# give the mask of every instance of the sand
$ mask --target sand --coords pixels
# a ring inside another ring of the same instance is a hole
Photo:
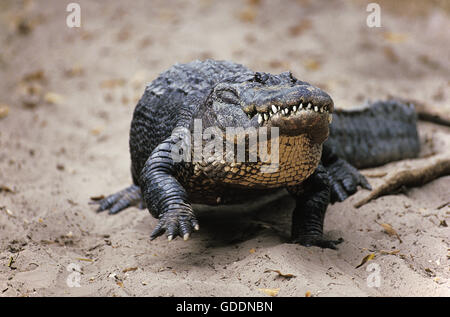
[[[67,28],[65,2],[55,1],[1,1],[0,11],[0,187],[0,296],[269,296],[260,289],[275,289],[276,296],[441,296],[450,296],[449,264],[450,206],[441,207],[450,200],[450,176],[441,177],[425,185],[379,198],[358,209],[352,205],[368,193],[363,189],[345,202],[330,205],[325,224],[325,233],[328,237],[345,239],[337,251],[289,244],[290,214],[295,203],[288,196],[276,197],[249,206],[214,209],[201,206],[195,209],[202,229],[188,241],[159,239],[150,242],[149,234],[157,222],[147,211],[131,208],[117,215],[98,214],[88,202],[90,197],[109,194],[130,185],[128,134],[133,109],[146,84],[174,63],[209,58],[233,60],[256,70],[277,73],[291,69],[295,76],[325,89],[333,98],[337,107],[355,107],[367,100],[383,99],[391,95],[416,99],[443,111],[450,111],[449,9],[419,2],[397,1],[398,6],[380,0],[382,28],[369,28],[366,24],[366,1],[136,1],[130,6],[120,1],[97,2],[81,0],[81,28]],[[417,165],[433,153],[443,153],[450,145],[450,129],[421,121],[419,128],[425,158],[395,162],[363,173],[382,174]],[[380,224],[390,224],[399,236],[388,234]],[[368,178],[373,186],[383,182],[383,176]],[[374,258],[357,268],[363,258],[372,254]],[[270,269],[293,275],[285,278]]]

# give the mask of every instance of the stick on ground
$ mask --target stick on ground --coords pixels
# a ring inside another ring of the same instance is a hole
[[[426,165],[406,170],[405,169],[388,174],[388,177],[384,183],[371,191],[367,196],[354,204],[354,208],[358,208],[366,204],[372,200],[381,196],[389,194],[395,191],[402,186],[406,186],[410,187],[423,185],[441,176],[450,175],[450,153],[444,153],[446,154],[439,155],[426,159]]]

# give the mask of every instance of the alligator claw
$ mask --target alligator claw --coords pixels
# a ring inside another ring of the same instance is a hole
[[[158,237],[166,233],[169,242],[178,236],[182,237],[185,241],[189,239],[192,232],[199,230],[199,226],[197,220],[191,211],[181,210],[173,210],[165,213],[161,215],[159,221],[157,225],[151,234],[150,239],[153,240]]]

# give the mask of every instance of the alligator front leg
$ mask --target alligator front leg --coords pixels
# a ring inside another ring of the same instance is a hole
[[[149,210],[152,215],[160,220],[151,234],[152,240],[166,232],[169,241],[179,235],[185,240],[188,239],[193,230],[199,230],[198,222],[193,213],[192,207],[188,200],[187,192],[175,177],[178,163],[174,162],[173,158],[172,151],[179,139],[173,136],[162,142],[154,151],[146,162],[141,174],[139,182],[141,186],[144,199]]]
[[[296,206],[293,212],[291,237],[293,242],[306,246],[316,246],[326,248],[337,249],[337,244],[341,243],[344,239],[332,240],[328,240],[323,237],[323,227],[326,210],[330,201],[330,184],[327,170],[320,164],[313,174],[299,186],[288,188],[288,191],[293,195],[296,200]]]

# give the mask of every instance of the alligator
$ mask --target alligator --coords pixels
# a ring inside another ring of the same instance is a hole
[[[144,94],[136,106],[131,123],[129,144],[131,157],[132,185],[99,201],[98,212],[108,210],[112,215],[132,206],[146,208],[159,221],[150,236],[152,240],[165,233],[169,241],[179,236],[187,240],[194,231],[199,230],[199,224],[191,204],[217,205],[243,203],[279,190],[286,190],[297,201],[292,216],[291,238],[293,243],[335,249],[342,239],[326,239],[323,234],[324,217],[329,204],[345,200],[361,187],[370,190],[371,186],[358,169],[377,166],[393,161],[417,157],[421,147],[416,126],[417,115],[413,106],[399,100],[378,101],[362,107],[349,110],[335,109],[332,98],[321,89],[294,77],[290,71],[275,75],[263,72],[255,72],[242,65],[227,61],[206,60],[174,65],[146,86]],[[223,145],[221,151],[210,144]],[[244,149],[239,157],[238,147],[242,145]],[[251,133],[258,131],[257,139],[253,138]]]

